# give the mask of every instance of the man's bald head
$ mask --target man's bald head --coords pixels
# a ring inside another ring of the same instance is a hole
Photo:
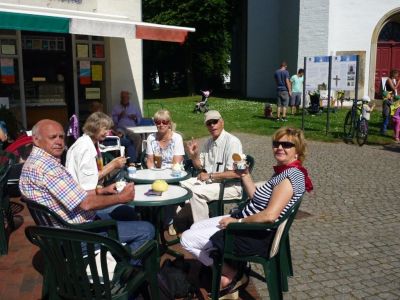
[[[34,125],[32,129],[32,133],[34,145],[42,149],[48,153],[55,157],[60,158],[64,150],[65,146],[64,137],[65,137],[64,130],[61,124],[53,120],[45,119],[38,122]]]

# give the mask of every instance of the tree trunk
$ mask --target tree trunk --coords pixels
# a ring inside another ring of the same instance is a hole
[[[186,73],[187,91],[189,96],[193,96],[194,94],[194,80],[193,76],[192,57],[192,50],[191,46],[187,43],[185,46],[185,63]]]

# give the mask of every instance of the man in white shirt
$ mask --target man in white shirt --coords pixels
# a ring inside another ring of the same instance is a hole
[[[193,178],[180,182],[182,186],[186,187],[192,191],[193,196],[190,200],[193,218],[194,222],[209,218],[209,211],[207,203],[218,199],[221,187],[220,180],[230,178],[238,178],[233,169],[233,164],[232,153],[242,153],[242,145],[239,139],[224,130],[224,120],[218,111],[212,110],[205,114],[205,124],[211,136],[205,143],[200,152],[199,145],[194,141],[189,142],[187,147],[188,153],[193,162],[194,166],[201,171],[197,178]],[[234,184],[225,188],[224,195],[224,199],[231,199],[240,197],[242,192],[240,184]]]

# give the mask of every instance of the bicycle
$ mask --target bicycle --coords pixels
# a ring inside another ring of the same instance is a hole
[[[363,100],[358,100],[353,102],[352,109],[346,115],[344,125],[344,138],[345,142],[352,141],[355,134],[356,136],[357,142],[359,146],[363,146],[366,142],[368,137],[368,121],[363,115],[363,104],[367,102]]]

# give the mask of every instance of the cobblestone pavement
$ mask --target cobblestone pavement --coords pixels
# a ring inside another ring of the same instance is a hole
[[[392,145],[387,147],[366,145],[362,147],[355,145],[309,142],[308,153],[305,165],[309,171],[315,187],[314,192],[305,196],[300,210],[312,215],[295,220],[290,233],[294,275],[289,281],[289,292],[283,294],[285,299],[400,299],[400,190],[399,186],[400,166],[400,145]],[[265,137],[237,134],[243,143],[245,152],[254,156],[256,161],[253,176],[256,181],[266,180],[272,173],[273,160],[270,137]],[[268,292],[265,283],[254,280],[261,299],[267,299]],[[252,268],[263,274],[261,268]]]

